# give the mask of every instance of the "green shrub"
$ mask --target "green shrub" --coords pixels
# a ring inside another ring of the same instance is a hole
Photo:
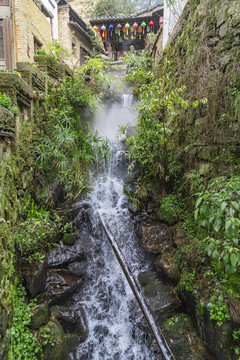
[[[209,235],[207,239],[207,243],[206,252],[216,261],[221,261],[224,265],[226,274],[229,275],[237,271],[240,264],[239,231],[240,233],[240,182],[239,177],[233,177],[229,179],[224,177],[214,179],[210,182],[206,190],[197,194],[198,196],[195,206],[195,218],[198,224],[204,228],[205,228]]]
[[[0,93],[0,105],[6,108],[10,111],[15,115],[18,115],[19,113],[19,112],[18,108],[13,106],[12,103],[12,101],[6,94]]]
[[[37,337],[35,333],[32,333],[29,327],[33,313],[30,308],[36,305],[35,300],[28,303],[26,301],[26,292],[23,286],[19,285],[15,285],[13,293],[13,323],[10,332],[11,338],[9,351],[8,358],[10,360],[38,360],[43,357],[41,348]]]
[[[35,252],[37,256],[38,251],[47,247],[49,247],[58,234],[62,231],[63,223],[63,219],[57,215],[51,216],[50,211],[46,210],[44,207],[36,205],[34,202],[28,199],[24,208],[24,214],[25,219],[19,222],[18,226],[15,230],[14,237],[17,248],[22,256],[28,255],[30,261]]]
[[[182,202],[177,195],[168,195],[160,200],[160,206],[159,208],[163,218],[167,223],[171,225],[180,220],[181,220],[183,212],[182,206],[179,204],[182,203]]]

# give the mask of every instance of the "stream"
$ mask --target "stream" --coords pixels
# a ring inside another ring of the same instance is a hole
[[[88,325],[88,335],[87,340],[79,345],[74,356],[79,360],[87,359],[96,360],[120,360],[173,359],[167,356],[167,349],[160,350],[133,292],[109,241],[110,236],[114,240],[128,271],[138,286],[137,281],[139,273],[150,269],[150,261],[141,248],[134,229],[134,221],[129,211],[129,205],[127,197],[123,194],[123,184],[129,180],[127,169],[127,162],[123,142],[116,139],[118,125],[134,127],[138,113],[132,106],[132,95],[125,92],[121,102],[117,101],[103,105],[101,110],[96,117],[93,126],[101,136],[110,138],[111,158],[105,170],[95,181],[93,190],[86,199],[75,205],[82,209],[76,217],[75,222],[87,248],[87,276],[84,287],[72,296],[76,305],[84,309]],[[165,352],[166,357],[160,355]],[[139,292],[140,297],[145,301]]]

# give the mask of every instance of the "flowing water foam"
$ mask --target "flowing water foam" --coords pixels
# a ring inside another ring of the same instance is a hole
[[[108,127],[102,127],[99,118],[96,123],[103,132],[111,138],[111,160],[104,174],[97,178],[94,185],[94,189],[86,201],[88,208],[88,215],[91,225],[86,228],[85,224],[80,230],[88,239],[88,272],[86,284],[79,294],[75,294],[75,300],[79,305],[83,306],[86,313],[89,331],[89,335],[86,341],[80,345],[77,351],[77,359],[106,360],[132,360],[163,359],[158,351],[151,346],[153,338],[133,293],[114,254],[107,235],[102,224],[103,223],[111,233],[118,245],[131,273],[137,278],[138,273],[148,269],[148,263],[135,235],[133,222],[128,209],[128,201],[123,192],[123,178],[127,178],[127,173],[125,155],[122,142],[114,140],[112,134],[116,133],[117,125],[126,124],[133,120],[136,114],[130,110],[132,95],[125,95],[121,107],[118,103],[111,105],[111,112],[116,115]],[[104,111],[101,116],[105,122]]]

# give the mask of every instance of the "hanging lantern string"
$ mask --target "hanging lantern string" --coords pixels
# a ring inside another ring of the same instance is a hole
[[[136,31],[138,27],[138,23],[137,25],[136,21],[133,25],[134,30],[135,28],[134,34],[136,37]]]
[[[118,36],[119,35],[120,36],[122,25],[119,23],[117,26],[117,27],[119,30]]]
[[[149,23],[150,29],[150,31],[151,33],[154,25],[154,23],[152,19]]]
[[[144,28],[145,28],[147,24],[143,21],[141,25],[143,29],[143,35],[144,33]]]
[[[111,23],[109,26],[110,34],[111,38],[112,36],[112,32],[114,29],[114,27]]]

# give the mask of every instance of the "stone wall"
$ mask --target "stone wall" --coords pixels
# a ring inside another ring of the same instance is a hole
[[[34,38],[44,47],[48,44],[52,42],[52,28],[50,23],[45,16],[40,10],[36,4],[33,0],[15,0],[15,18],[16,52],[16,61],[33,61],[34,51]]]
[[[92,54],[92,47],[91,43],[86,40],[80,33],[75,25],[69,23],[70,19],[70,10],[68,6],[60,6],[58,13],[59,35],[59,42],[68,52],[74,56],[70,59],[64,61],[72,68],[81,65],[84,61],[84,54]]]
[[[32,149],[33,143],[38,137],[38,119],[36,110],[40,108],[49,87],[55,85],[57,79],[63,78],[67,75],[70,75],[71,71],[66,64],[61,64],[57,63],[48,57],[43,55],[37,57],[34,65],[30,63],[17,63],[17,69],[18,73],[0,73],[0,92],[6,94],[11,98],[13,105],[17,106],[19,110],[19,115],[14,115],[5,107],[0,107],[0,290],[0,360],[8,360],[9,335],[8,330],[11,324],[12,310],[12,283],[14,280],[15,249],[12,231],[10,231],[18,221],[21,209],[29,194],[32,186],[34,177],[33,164],[33,154]]]
[[[89,23],[89,20],[92,16],[92,12],[99,1],[100,0],[71,0],[67,2],[69,2],[71,6],[86,23]]]
[[[177,150],[175,154],[175,160],[181,164],[182,176],[188,176],[188,173],[194,170],[202,176],[214,176],[221,173],[227,175],[237,167],[239,150],[239,121],[240,99],[239,92],[240,80],[239,76],[240,70],[240,60],[239,56],[240,46],[240,1],[190,0],[186,6],[182,18],[177,25],[170,42],[162,55],[158,43],[153,50],[154,61],[157,65],[156,71],[165,84],[172,90],[186,86],[182,96],[189,104],[188,109],[176,109],[178,115],[171,124],[172,137]],[[198,99],[199,104],[194,110],[192,103]],[[206,99],[207,103],[201,103],[201,99]]]

